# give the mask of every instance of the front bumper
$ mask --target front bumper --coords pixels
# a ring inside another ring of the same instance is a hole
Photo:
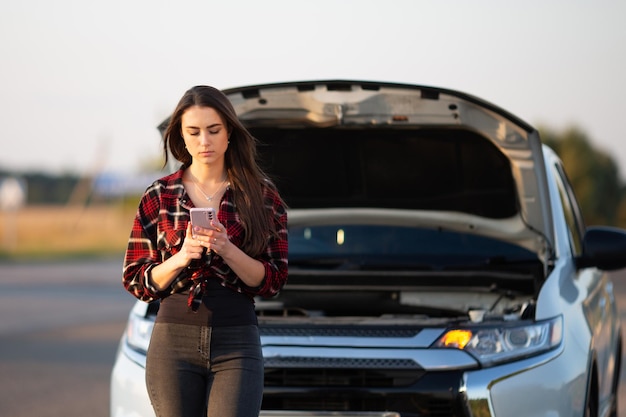
[[[111,377],[110,398],[110,417],[155,417],[148,395],[145,380],[145,357],[135,352],[124,346],[124,340],[122,340],[119,351],[116,358]],[[129,354],[140,360],[138,361],[132,360]],[[138,362],[142,362],[140,358],[144,358],[141,366]]]
[[[573,350],[561,350],[505,365],[469,372],[464,375],[464,387],[465,399],[470,417],[487,416],[493,417],[508,416],[530,416],[545,417],[568,416],[583,416],[587,392],[588,366],[588,358],[581,352],[580,356]]]
[[[556,350],[534,357],[502,365],[482,369],[434,371],[374,369],[358,370],[351,368],[286,369],[266,367],[266,380],[263,408],[279,410],[319,410],[374,412],[392,411],[403,417],[491,417],[532,415],[545,417],[562,415],[583,416],[586,391],[587,371],[587,361],[584,356],[578,357],[571,353],[566,353],[562,346]]]
[[[261,417],[322,417],[328,415],[340,417],[496,417],[516,415],[551,416],[563,415],[583,416],[587,373],[585,361],[559,350],[539,356],[508,364],[477,370],[452,370],[436,372],[392,372],[373,369],[317,369],[314,373],[309,369],[301,369],[297,372],[266,366],[266,382]],[[145,417],[154,416],[146,390],[144,369],[135,353],[122,346],[113,370],[111,382],[111,417]]]

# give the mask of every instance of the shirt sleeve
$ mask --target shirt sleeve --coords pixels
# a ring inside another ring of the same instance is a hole
[[[150,285],[150,276],[152,268],[162,262],[157,246],[157,229],[160,206],[158,195],[158,187],[155,183],[142,197],[132,227],[125,255],[123,267],[123,284],[127,291],[140,300],[148,302],[164,297],[165,292],[160,292]]]

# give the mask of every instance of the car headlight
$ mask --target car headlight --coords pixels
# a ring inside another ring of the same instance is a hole
[[[563,337],[562,326],[562,316],[545,321],[529,323],[514,323],[506,322],[494,326],[492,323],[485,323],[479,326],[460,327],[448,330],[432,347],[461,349],[473,355],[484,367],[536,355],[553,349],[560,345]]]
[[[149,345],[154,323],[153,319],[149,319],[142,315],[137,314],[134,310],[130,315],[126,330],[126,342],[129,348],[144,354],[146,353]]]

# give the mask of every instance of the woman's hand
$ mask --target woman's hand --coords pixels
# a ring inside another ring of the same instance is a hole
[[[186,235],[180,250],[164,262],[154,267],[151,273],[151,283],[157,290],[161,291],[168,287],[175,278],[184,268],[188,267],[193,260],[197,259],[201,259],[204,251],[204,247],[201,241],[193,237],[192,232],[191,223],[189,223],[186,230]]]
[[[190,221],[187,227],[184,241],[179,252],[175,255],[178,259],[178,265],[181,267],[186,267],[190,264],[192,260],[201,259],[204,251],[204,247],[201,242],[197,233],[195,239],[192,231],[192,227]]]
[[[256,287],[261,284],[265,274],[265,266],[258,260],[252,258],[231,242],[227,233],[225,226],[215,219],[211,223],[211,228],[194,227],[193,231],[196,235],[195,239],[204,247],[220,255],[224,261],[241,280],[247,285],[251,287]]]
[[[196,240],[204,247],[223,256],[227,253],[232,246],[225,227],[218,220],[212,220],[211,223],[212,228],[204,228],[196,226],[193,230],[196,235]]]

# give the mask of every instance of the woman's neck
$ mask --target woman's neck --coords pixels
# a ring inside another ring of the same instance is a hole
[[[224,182],[227,178],[226,172],[223,166],[218,167],[217,166],[195,165],[193,164],[189,166],[188,173],[194,180],[203,184],[208,185],[216,184]]]

